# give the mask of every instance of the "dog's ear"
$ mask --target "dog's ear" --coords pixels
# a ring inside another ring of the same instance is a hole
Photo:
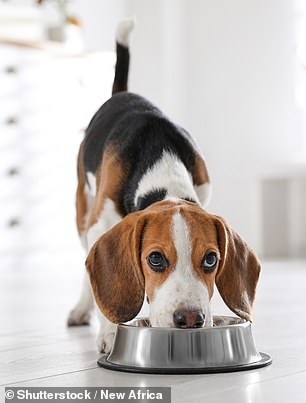
[[[221,217],[216,217],[215,222],[217,230],[219,246],[221,254],[221,259],[215,282],[221,296],[228,307],[240,317],[252,321],[252,306],[254,301],[257,284],[261,268],[259,260],[255,254],[240,237],[237,233],[235,233]]]
[[[140,260],[141,246],[141,237],[144,224],[144,220],[141,217],[141,213],[133,213],[125,217],[122,221],[107,232],[94,244],[90,251],[86,261],[86,265],[96,302],[101,311],[108,319],[114,323],[126,322],[134,318],[141,309],[144,298],[144,278],[142,272]]]

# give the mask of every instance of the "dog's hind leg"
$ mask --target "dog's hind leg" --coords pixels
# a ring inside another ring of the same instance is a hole
[[[88,251],[87,236],[87,232],[86,230],[93,201],[93,197],[90,193],[88,185],[86,182],[85,174],[82,168],[81,160],[83,147],[81,145],[78,162],[78,184],[76,196],[77,226],[81,242],[87,255]],[[67,321],[68,326],[76,326],[87,325],[89,324],[91,312],[93,308],[93,297],[87,272],[84,269],[84,275],[81,292],[78,302],[70,312]]]

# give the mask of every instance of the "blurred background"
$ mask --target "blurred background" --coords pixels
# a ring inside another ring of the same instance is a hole
[[[306,106],[306,7],[304,2],[295,0],[73,0],[14,0],[0,2],[0,265],[5,270],[14,268],[21,273],[20,289],[34,280],[22,277],[23,269],[33,270],[58,266],[75,270],[83,267],[84,257],[77,235],[75,224],[76,155],[87,124],[95,111],[110,96],[114,70],[114,36],[118,20],[135,15],[138,23],[132,35],[131,49],[130,90],[146,97],[156,104],[170,117],[191,132],[198,142],[206,159],[213,184],[213,194],[208,211],[222,215],[264,259],[298,259],[306,256],[306,134],[305,126]]]

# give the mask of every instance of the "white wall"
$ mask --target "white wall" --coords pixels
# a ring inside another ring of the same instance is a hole
[[[83,28],[87,50],[93,50],[100,49],[109,51],[114,49],[114,34],[116,26],[119,20],[129,14],[128,7],[128,2],[124,0],[74,0],[69,5],[72,14],[75,13],[79,18]]]
[[[86,0],[76,0],[84,22],[88,48],[98,47],[109,50],[113,47],[113,34],[117,20],[124,15],[136,14],[138,22],[132,41],[132,57],[130,89],[146,96],[157,104],[169,115],[188,129],[198,140],[207,160],[214,187],[210,210],[224,216],[255,249],[260,249],[260,200],[257,183],[262,175],[278,166],[291,161],[299,147],[299,137],[294,99],[295,72],[295,0],[148,0],[104,1],[92,0],[90,9]]]

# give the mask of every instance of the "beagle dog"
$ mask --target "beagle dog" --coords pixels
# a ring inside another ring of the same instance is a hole
[[[212,326],[212,316],[210,304],[215,284],[227,306],[241,318],[252,320],[252,306],[260,270],[260,264],[255,254],[223,218],[210,214],[202,208],[207,205],[210,192],[210,180],[204,160],[195,142],[187,131],[172,122],[156,107],[141,96],[127,92],[129,61],[128,39],[133,26],[131,19],[120,23],[117,32],[117,59],[113,89],[113,95],[96,113],[89,124],[78,154],[78,183],[76,199],[78,233],[88,254],[86,262],[87,273],[79,302],[71,312],[68,321],[69,326],[88,324],[90,311],[96,302],[101,323],[98,339],[99,351],[110,352],[116,324],[128,321],[135,317],[140,310],[146,295],[150,310],[150,322],[152,326],[186,328]]]

